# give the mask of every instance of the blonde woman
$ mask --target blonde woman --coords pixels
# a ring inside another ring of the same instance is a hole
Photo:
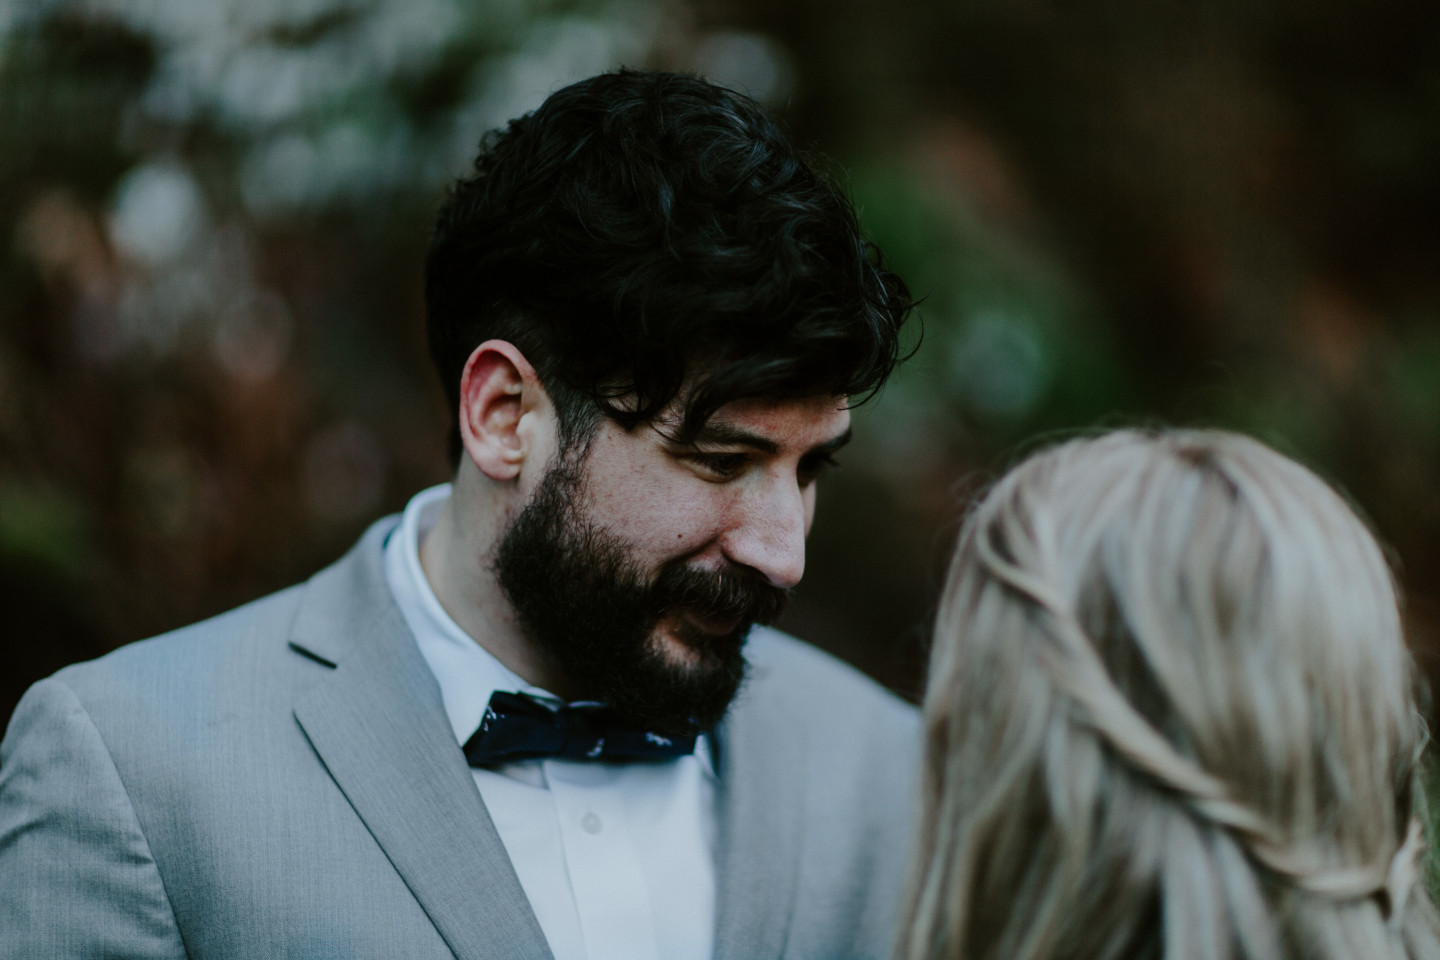
[[[966,522],[945,587],[925,704],[929,755],[920,855],[901,928],[899,960],[1378,960],[1440,957],[1435,912],[1417,878],[1424,843],[1417,763],[1424,739],[1392,578],[1376,542],[1344,501],[1306,469],[1248,438],[1224,432],[1118,432],[1069,442],[1030,457],[995,485]]]

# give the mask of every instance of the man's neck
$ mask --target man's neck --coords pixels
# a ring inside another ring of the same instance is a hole
[[[486,515],[487,511],[473,509],[475,491],[462,471],[434,526],[420,538],[419,557],[421,568],[440,605],[465,632],[505,666],[527,682],[563,696],[562,683],[537,654],[526,639],[488,561],[494,545],[504,526],[504,517]]]

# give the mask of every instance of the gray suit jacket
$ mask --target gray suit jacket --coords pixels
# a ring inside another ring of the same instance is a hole
[[[547,946],[446,719],[437,685],[393,602],[382,572],[381,545],[392,518],[376,524],[347,556],[306,583],[200,624],[68,668],[31,688],[15,712],[0,750],[0,957],[411,958],[550,958]],[[911,833],[918,732],[913,711],[853,670],[774,631],[758,631],[748,646],[753,675],[717,735],[720,778],[717,957],[741,959],[879,957],[887,951]]]

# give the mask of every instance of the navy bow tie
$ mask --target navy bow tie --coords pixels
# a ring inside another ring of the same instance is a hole
[[[602,705],[578,705],[553,708],[526,694],[494,692],[478,730],[463,747],[471,767],[488,768],[515,761],[542,758],[606,762],[668,759],[693,753],[697,735],[671,737],[627,727],[618,723],[612,710]]]

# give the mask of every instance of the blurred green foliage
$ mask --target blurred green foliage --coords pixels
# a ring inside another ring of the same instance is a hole
[[[858,441],[823,494],[807,575],[786,625],[913,694],[923,658],[924,625],[962,500],[1019,446],[1096,423],[1181,422],[1244,428],[1317,466],[1353,493],[1400,558],[1420,662],[1434,675],[1440,604],[1440,312],[1440,6],[1417,0],[1321,0],[1305,5],[1122,0],[1093,4],[712,0],[147,0],[39,1],[0,12],[0,597],[12,614],[0,715],[27,684],[60,664],[201,617],[301,578],[337,554],[370,519],[444,476],[444,413],[423,353],[419,278],[428,223],[445,184],[469,165],[481,133],[534,106],[560,84],[621,64],[700,71],[766,100],[852,191],[867,231],[924,301],[913,334],[919,348],[888,389],[857,415]]]
[[[10,563],[38,565],[51,575],[68,579],[78,576],[88,551],[85,534],[84,506],[58,490],[31,485],[13,478],[4,478],[0,483],[0,552]]]
[[[1048,251],[978,214],[959,197],[947,203],[912,172],[891,160],[854,166],[848,181],[865,227],[892,265],[925,298],[920,314],[925,339],[893,383],[891,402],[923,420],[905,427],[915,439],[962,449],[975,443],[1007,445],[1031,431],[1074,425],[1138,407],[1116,345],[1079,283]]]

